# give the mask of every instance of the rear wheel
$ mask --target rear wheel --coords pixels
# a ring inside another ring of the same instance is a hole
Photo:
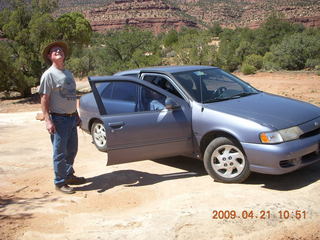
[[[220,137],[211,141],[211,142],[207,147],[205,151],[204,158],[204,162],[205,168],[211,177],[217,181],[221,182],[230,183],[239,183],[244,181],[250,174],[249,163],[245,155],[238,144],[231,140],[225,137]]]
[[[95,121],[92,125],[91,129],[91,133],[93,141],[98,150],[105,152],[107,151],[107,145],[106,134],[106,130],[103,123],[100,121]]]

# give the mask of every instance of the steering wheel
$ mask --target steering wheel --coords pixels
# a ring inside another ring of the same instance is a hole
[[[213,93],[213,97],[216,97],[214,98],[218,97],[224,93],[227,89],[226,87],[220,87],[216,89]]]

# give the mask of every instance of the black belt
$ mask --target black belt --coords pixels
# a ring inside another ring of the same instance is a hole
[[[59,116],[70,117],[77,116],[77,112],[71,113],[56,113],[52,112],[49,114]]]

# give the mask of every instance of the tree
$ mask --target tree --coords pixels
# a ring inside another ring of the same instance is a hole
[[[217,65],[223,69],[227,71],[233,71],[237,69],[240,65],[241,61],[240,57],[235,54],[236,49],[239,47],[240,41],[240,35],[238,30],[225,29],[220,35],[220,43],[217,55]]]
[[[1,45],[0,52],[1,56],[5,56],[6,64],[10,67],[11,73],[15,73],[13,78],[13,74],[8,74],[4,68],[0,68],[0,75],[3,76],[2,81],[7,83],[0,86],[6,86],[6,90],[14,90],[20,92],[22,96],[30,96],[32,87],[36,86],[39,82],[40,77],[45,67],[41,54],[43,48],[46,44],[55,40],[67,40],[71,46],[75,44],[81,45],[87,43],[91,33],[91,28],[85,28],[89,23],[82,17],[76,14],[75,29],[66,29],[62,28],[64,20],[59,22],[54,19],[51,14],[57,5],[57,0],[32,0],[31,5],[28,0],[10,0],[9,4],[11,5],[10,10],[4,10],[0,12],[0,29],[5,39],[1,41]],[[81,37],[77,37],[77,34],[81,34]],[[64,14],[59,18],[63,18]]]
[[[255,30],[255,39],[252,46],[256,49],[255,53],[263,56],[266,52],[270,51],[270,48],[272,45],[279,44],[286,35],[304,31],[303,25],[298,24],[294,24],[284,20],[284,15],[277,13],[272,13],[266,20],[259,29]]]
[[[286,36],[283,40],[279,45],[274,45],[271,49],[272,54],[275,56],[275,60],[282,69],[293,70],[300,70],[305,68],[308,59],[320,59],[320,44],[317,37],[308,35],[304,33],[294,33],[296,34]]]
[[[0,70],[4,76],[2,80],[8,83],[7,89],[19,91],[23,97],[31,94],[31,89],[39,80],[41,69],[41,63],[39,60],[39,54],[41,45],[41,41],[52,39],[54,35],[54,31],[49,29],[55,29],[54,20],[48,13],[41,14],[39,10],[43,10],[46,3],[53,5],[53,1],[33,0],[32,2],[32,6],[36,6],[34,9],[21,0],[11,0],[12,10],[0,12],[0,26],[5,38],[2,42],[1,55],[8,53],[6,60],[11,69],[11,72],[15,73],[14,77],[10,74],[4,74],[5,69]],[[51,9],[48,5],[48,10]]]
[[[214,22],[212,26],[212,27],[209,28],[209,31],[214,35],[212,36],[218,37],[220,34],[221,32],[222,34],[223,30],[219,22]]]
[[[180,33],[178,42],[174,45],[174,49],[176,53],[175,58],[178,64],[187,64],[208,65],[212,65],[215,63],[216,51],[216,47],[208,44],[211,40],[210,35],[205,31],[194,30],[190,31],[187,31]]]
[[[97,72],[101,74],[112,74],[118,71],[130,68],[136,68],[148,66],[161,65],[160,50],[159,44],[152,33],[148,31],[144,31],[136,28],[126,27],[125,29],[111,31],[94,40],[98,43],[90,50],[96,52],[96,58],[94,61],[94,65]]]
[[[163,42],[165,47],[172,47],[176,42],[177,44],[178,38],[178,32],[175,30],[170,30],[164,37],[164,38]]]
[[[70,43],[76,44],[81,46],[89,44],[91,39],[92,31],[90,23],[86,20],[82,14],[77,12],[70,12],[72,13],[67,13],[61,16],[56,20],[59,33],[59,34],[58,38],[67,42]]]

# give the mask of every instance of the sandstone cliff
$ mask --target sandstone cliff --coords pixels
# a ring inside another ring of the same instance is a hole
[[[159,0],[115,0],[114,2],[104,7],[91,9],[91,10],[84,11],[85,16],[90,22],[94,31],[104,31],[112,29],[119,29],[126,25],[139,27],[140,28],[151,30],[156,33],[157,33],[171,29],[179,29],[184,26],[191,27],[197,27],[197,23],[182,17],[183,13],[179,7],[171,6],[163,1]]]
[[[215,22],[219,22],[222,26],[230,28],[241,27],[257,28],[272,12],[279,12],[283,14],[284,18],[297,23],[301,23],[308,27],[320,27],[320,0],[213,0],[90,0],[70,0],[65,2],[60,1],[60,12],[75,11],[82,11],[91,23],[94,31],[103,31],[111,29],[119,29],[126,25],[130,25],[151,30],[157,33],[161,31],[166,31],[169,29],[179,29],[183,26],[194,27],[204,27],[212,25]]]

